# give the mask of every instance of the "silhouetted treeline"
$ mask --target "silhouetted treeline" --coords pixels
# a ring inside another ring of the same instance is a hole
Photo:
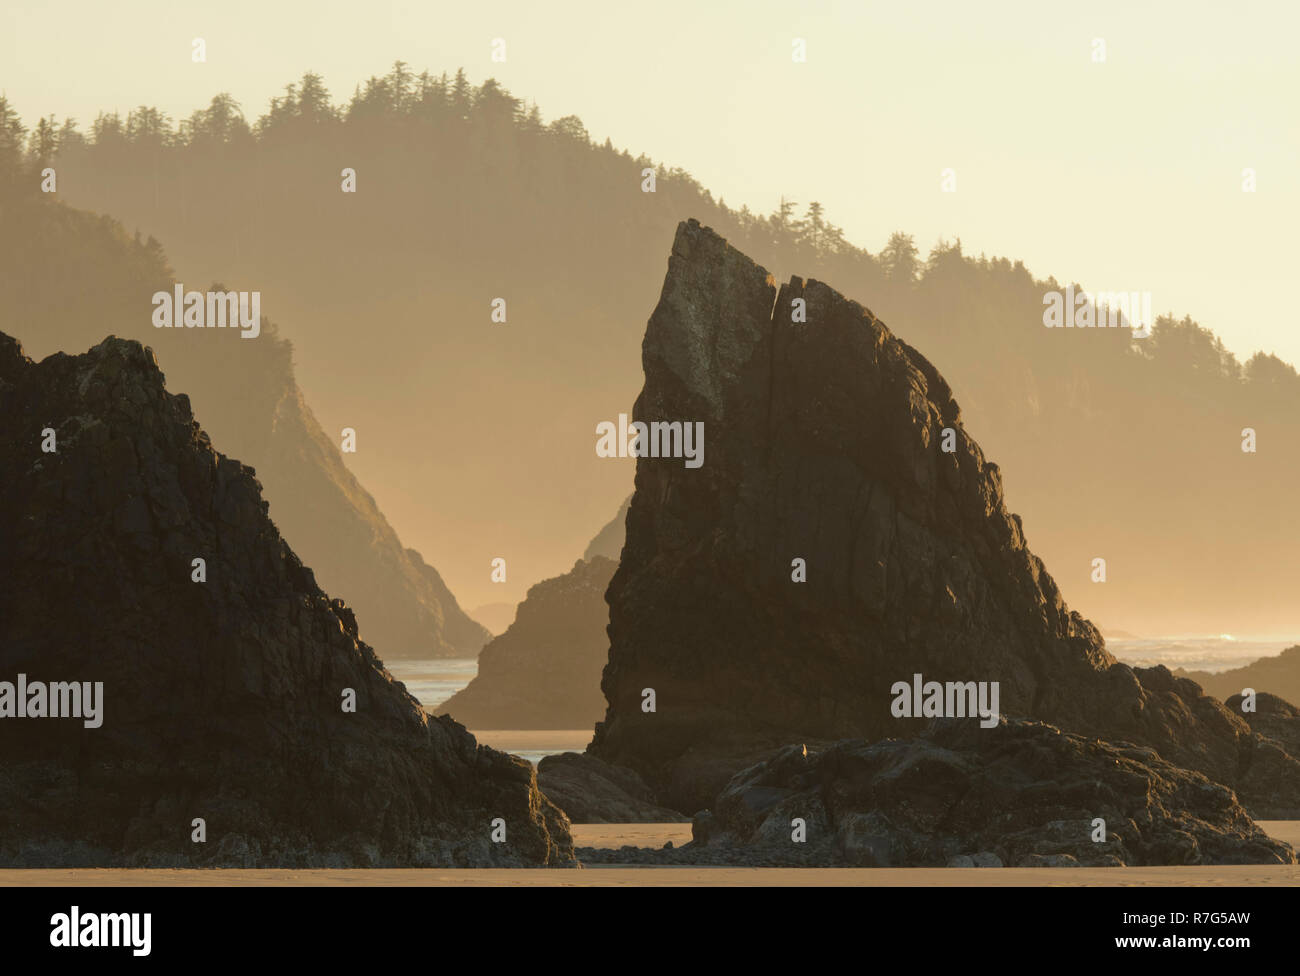
[[[486,564],[507,538],[528,581],[559,573],[627,493],[631,470],[596,459],[584,431],[630,406],[640,384],[639,347],[677,221],[696,216],[776,274],[820,278],[866,305],[936,364],[955,389],[969,430],[1005,471],[1010,505],[1073,605],[1109,625],[1134,630],[1265,631],[1290,627],[1300,561],[1290,488],[1300,476],[1300,377],[1290,365],[1261,352],[1242,364],[1190,316],[1165,312],[1145,340],[1124,329],[1045,329],[1043,295],[1067,283],[1035,278],[1021,261],[964,254],[960,241],[939,241],[924,255],[911,236],[894,232],[876,254],[848,242],[819,203],[781,199],[770,215],[730,208],[685,172],[591,139],[576,116],[551,120],[492,80],[471,86],[464,73],[416,76],[401,62],[336,104],[319,76],[307,73],[252,123],[227,94],[178,123],[149,108],[98,116],[83,139],[75,124],[48,119],[30,135],[6,123],[8,155],[29,167],[53,157],[61,194],[78,205],[113,214],[163,241],[175,267],[241,287],[259,287],[297,345],[303,380],[326,429],[365,423],[369,446],[354,462],[371,490],[403,496],[384,506],[405,535],[436,540],[468,565]],[[497,296],[510,302],[509,327],[492,329],[488,303]],[[427,451],[455,459],[455,476],[432,475]],[[1095,557],[1108,559],[1108,584],[1091,583]],[[1258,430],[1258,454],[1240,451],[1245,427]],[[356,171],[357,193],[340,192],[345,167]],[[656,170],[655,193],[641,192],[645,167]]]

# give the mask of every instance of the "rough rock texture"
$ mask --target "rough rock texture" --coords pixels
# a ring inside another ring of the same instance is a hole
[[[224,329],[154,329],[147,297],[157,290],[171,292],[174,282],[157,241],[132,241],[115,221],[43,198],[8,207],[0,224],[0,266],[13,273],[0,275],[0,329],[48,348],[85,349],[109,332],[151,343],[174,388],[185,390],[211,437],[228,453],[255,467],[275,523],[329,591],[347,593],[366,638],[389,658],[473,657],[491,635],[463,612],[437,573],[403,545],[373,498],[345,465],[337,434],[324,432],[296,382],[290,343],[264,318],[261,337],[248,342]]]
[[[923,720],[893,717],[891,686],[920,672],[925,680],[999,682],[1002,714],[1040,718],[1075,732],[1151,745],[1167,760],[1237,789],[1255,816],[1273,816],[1300,803],[1300,762],[1269,754],[1266,782],[1256,758],[1267,749],[1241,718],[1162,668],[1136,670],[1113,660],[1094,626],[1066,607],[1053,580],[1027,547],[1021,521],[1005,508],[1000,473],[965,431],[950,388],[930,363],[862,307],[818,282],[794,278],[779,289],[764,270],[693,220],[679,226],[660,299],[642,343],[645,385],[634,407],[634,420],[704,422],[704,464],[692,470],[679,458],[639,457],[621,564],[609,587],[611,650],[601,684],[609,704],[589,751],[607,761],[632,765],[675,808],[690,812],[705,806],[754,748],[815,739],[900,737],[921,731]],[[794,559],[806,560],[807,583],[791,581]],[[641,711],[645,688],[656,689],[657,710]],[[940,450],[944,428],[954,431],[955,453]],[[806,323],[792,322],[796,298],[806,303]]]
[[[1290,702],[1300,702],[1300,644],[1283,650],[1278,656],[1261,658],[1247,665],[1215,673],[1199,671],[1174,670],[1176,675],[1195,681],[1208,693],[1225,701],[1249,687],[1258,692],[1265,692]]]
[[[137,343],[111,337],[82,356],[54,355],[35,365],[10,337],[0,336],[0,592],[0,681],[103,681],[103,725],[90,730],[75,718],[0,717],[0,863],[10,866],[126,865],[333,866],[571,864],[567,819],[538,791],[530,764],[484,747],[450,718],[431,718],[391,679],[370,647],[359,640],[352,610],[325,595],[270,521],[253,470],[216,452],[193,418],[187,397],[168,394],[152,353]],[[42,453],[42,429],[57,430],[57,452]],[[506,821],[507,842],[490,842],[491,820]],[[206,843],[191,841],[194,818],[206,821]],[[206,582],[192,582],[194,558],[206,559]],[[343,711],[345,688],[355,690],[356,712]]]
[[[1247,721],[1251,728],[1262,737],[1252,770],[1255,784],[1254,793],[1265,793],[1265,799],[1256,801],[1258,805],[1269,810],[1269,817],[1277,819],[1300,819],[1300,809],[1284,786],[1289,768],[1289,759],[1300,755],[1300,709],[1279,697],[1263,692],[1257,692],[1254,711],[1243,711],[1243,699],[1239,694],[1224,701],[1227,708]],[[1271,782],[1279,784],[1274,796],[1268,797],[1266,793]]]
[[[1251,863],[1296,864],[1291,846],[1271,839],[1252,822],[1231,791],[1201,775],[1172,766],[1147,748],[1111,744],[1066,733],[1043,723],[1015,721],[984,730],[969,720],[939,720],[920,736],[910,740],[842,741],[818,755],[792,745],[770,760],[738,773],[708,810],[695,817],[694,846],[746,847],[783,855],[804,846],[792,842],[792,819],[801,818],[806,826],[806,859],[855,866],[1094,866]],[[1097,833],[1096,818],[1104,820],[1105,838]]]
[[[571,752],[542,758],[538,766],[538,783],[550,800],[562,809],[573,823],[643,823],[686,822],[687,818],[656,803],[654,794],[640,776],[628,768],[610,765],[588,755]]]
[[[590,727],[604,714],[605,703],[600,691],[600,676],[608,656],[606,589],[617,564],[601,555],[577,562],[569,573],[534,585],[518,607],[515,620],[504,634],[492,640],[480,653],[476,678],[438,709],[470,727],[481,729],[578,729]]]

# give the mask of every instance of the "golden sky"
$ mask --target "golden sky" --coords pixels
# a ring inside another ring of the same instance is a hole
[[[1243,357],[1260,348],[1300,363],[1300,333],[1286,313],[1300,205],[1299,63],[1293,51],[1300,6],[1294,3],[1091,2],[1071,6],[1039,3],[713,2],[662,0],[642,5],[600,2],[358,3],[6,0],[0,16],[0,85],[29,123],[42,113],[77,117],[85,128],[96,112],[153,103],[175,117],[187,115],[218,91],[230,91],[254,119],[282,87],[308,69],[322,73],[336,100],[398,58],[436,73],[462,65],[476,83],[490,76],[540,105],[546,120],[578,113],[594,137],[686,169],[726,202],[769,212],[783,193],[802,204],[819,199],[850,241],[875,252],[893,229],[914,233],[924,252],[939,238],[961,237],[966,251],[1020,257],[1038,276],[1078,281],[1092,290],[1150,291],[1156,312],[1189,313]],[[192,38],[205,38],[208,61],[197,65],[190,58]],[[956,170],[956,193],[939,191],[944,168]],[[1256,170],[1258,191],[1242,193],[1242,169]],[[807,41],[807,63],[792,60],[794,37]],[[490,60],[495,38],[506,40],[506,62]],[[1093,62],[1093,38],[1106,41],[1106,62]]]

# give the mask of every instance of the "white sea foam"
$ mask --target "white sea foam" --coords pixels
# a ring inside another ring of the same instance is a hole
[[[1111,654],[1125,663],[1136,666],[1148,667],[1160,664],[1172,670],[1179,668],[1215,673],[1247,665],[1261,658],[1276,656],[1288,647],[1300,644],[1300,637],[1284,640],[1260,640],[1236,638],[1231,635],[1222,634],[1213,636],[1168,637],[1136,639],[1107,639],[1106,644]]]

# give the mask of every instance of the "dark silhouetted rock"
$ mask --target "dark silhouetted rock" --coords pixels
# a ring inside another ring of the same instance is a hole
[[[1230,711],[1244,718],[1261,739],[1248,758],[1249,765],[1243,774],[1250,779],[1252,796],[1262,796],[1255,804],[1269,811],[1269,819],[1300,819],[1300,806],[1295,805],[1288,788],[1288,779],[1292,758],[1300,755],[1300,709],[1279,697],[1263,692],[1256,692],[1254,711],[1243,711],[1242,695],[1231,696],[1224,703]],[[1268,792],[1272,785],[1273,795]]]
[[[647,325],[642,354],[645,382],[632,414],[640,422],[703,422],[703,466],[690,469],[681,458],[639,457],[621,562],[609,588],[611,656],[601,681],[609,707],[589,750],[600,759],[636,768],[667,804],[690,813],[706,805],[753,751],[775,743],[915,736],[926,722],[893,717],[893,684],[920,674],[929,682],[998,682],[1002,714],[1042,719],[1073,732],[1152,746],[1167,760],[1238,790],[1250,812],[1265,818],[1300,808],[1300,764],[1285,755],[1269,766],[1270,782],[1261,783],[1253,757],[1266,747],[1241,718],[1163,668],[1134,669],[1113,660],[1094,626],[1067,608],[1049,573],[1027,547],[1020,518],[1006,510],[1000,473],[965,431],[952,392],[933,366],[865,309],[819,282],[794,278],[779,290],[767,272],[693,220],[679,225],[660,299]],[[806,562],[806,582],[792,582],[792,560]],[[655,689],[656,711],[642,711],[644,689]],[[806,304],[806,322],[791,321],[798,302]],[[955,450],[942,450],[947,429]]]
[[[873,742],[845,740],[818,754],[793,745],[771,759],[739,773],[694,824],[695,844],[709,848],[742,847],[777,859],[805,846],[804,859],[823,863],[870,867],[985,866],[1091,866],[1213,864],[1296,864],[1290,845],[1272,840],[1255,825],[1229,789],[1164,761],[1149,748],[1112,744],[1065,733],[1043,723],[1015,721],[984,730],[967,721],[941,720],[917,738]],[[805,844],[794,844],[792,821],[803,821]]]
[[[601,555],[588,560],[579,560],[568,574],[535,584],[518,607],[515,620],[504,634],[492,640],[480,653],[476,678],[437,709],[475,729],[578,729],[591,727],[603,715],[605,703],[600,691],[600,676],[608,655],[606,588],[617,564]]]
[[[451,719],[429,717],[390,677],[359,633],[351,609],[324,594],[272,524],[253,470],[214,451],[183,396],[169,395],[150,349],[111,337],[81,356],[54,355],[35,365],[8,336],[0,336],[0,579],[0,680],[103,682],[102,727],[87,729],[79,719],[0,717],[0,863],[11,866],[504,866],[572,863],[566,818],[538,790],[530,764],[485,747]],[[57,431],[57,452],[42,453],[42,430]],[[206,822],[206,844],[190,840],[195,817]],[[489,840],[495,817],[506,824],[506,843]],[[192,581],[194,559],[206,560],[206,582]],[[355,712],[343,711],[348,689],[355,693]]]
[[[549,799],[563,810],[573,823],[634,823],[687,822],[681,814],[658,805],[652,792],[639,775],[625,767],[613,766],[588,755],[569,752],[560,755],[543,757],[538,766],[538,783]]]

